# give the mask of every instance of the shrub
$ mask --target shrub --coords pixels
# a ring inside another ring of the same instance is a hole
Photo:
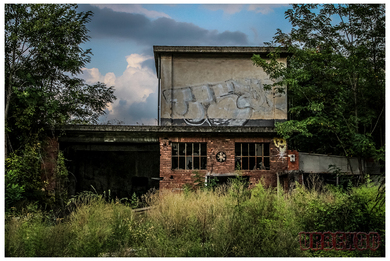
[[[229,185],[216,187],[214,191],[200,190],[178,194],[165,191],[161,197],[155,197],[151,203],[156,207],[147,212],[147,218],[153,228],[148,234],[148,240],[144,242],[144,249],[140,254],[146,256],[201,256],[205,257],[210,256],[222,257],[227,256],[299,256],[303,254],[299,249],[297,237],[299,230],[293,223],[294,219],[292,215],[285,216],[288,211],[282,196],[279,199],[272,189],[267,190],[260,184],[251,192],[245,188],[245,183],[239,179],[234,179]]]
[[[379,250],[375,252],[369,250],[361,251],[314,251],[309,254],[313,256],[384,256],[385,213],[384,205],[379,211],[372,211],[378,187],[364,185],[357,187],[352,187],[347,191],[340,188],[329,186],[321,193],[306,190],[303,188],[298,188],[293,194],[294,209],[304,232],[324,232],[328,231],[333,232],[341,231],[348,232],[369,232],[374,231],[380,233],[382,240],[381,246]]]
[[[5,195],[6,205],[6,210],[13,206],[19,201],[24,198],[27,198],[31,201],[39,200],[42,198],[43,194],[41,190],[42,187],[40,165],[41,167],[39,150],[41,144],[37,143],[32,145],[27,145],[20,155],[16,152],[9,155],[9,157],[5,159],[5,183],[6,191]]]
[[[33,212],[21,213],[17,216],[11,215],[7,217],[5,229],[5,242],[6,256],[33,257],[47,256],[58,257],[64,256],[83,257],[120,254],[133,244],[137,244],[137,227],[139,224],[136,220],[131,208],[118,203],[108,203],[101,199],[93,199],[85,203],[79,204],[73,212],[64,220],[57,219],[56,222],[51,222],[43,212],[39,211]]]
[[[385,205],[374,206],[378,188],[374,186],[362,186],[345,191],[332,187],[322,189],[321,193],[317,190],[310,190],[298,185],[291,194],[277,193],[276,188],[264,188],[260,182],[251,190],[246,189],[244,183],[238,179],[229,184],[217,187],[213,190],[199,189],[180,194],[168,191],[152,192],[143,196],[143,201],[151,207],[147,213],[135,214],[130,207],[115,201],[107,202],[103,197],[92,193],[82,193],[70,201],[71,214],[62,220],[53,220],[53,215],[37,210],[37,205],[31,205],[18,214],[11,212],[6,215],[5,238],[6,256],[137,256],[160,257],[180,256],[199,257],[224,257],[257,256],[261,257],[314,256],[385,256]],[[370,251],[301,251],[298,240],[300,231],[313,232],[339,231],[350,232],[366,232],[375,231],[380,233],[382,239],[381,246],[376,252]]]
[[[15,171],[11,169],[5,172],[5,206],[6,210],[8,210],[17,202],[23,199],[25,190],[24,189],[24,185],[20,185],[18,182],[18,177]]]

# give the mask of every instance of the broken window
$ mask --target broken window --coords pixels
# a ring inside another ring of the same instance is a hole
[[[193,170],[206,169],[207,161],[207,147],[206,143],[172,143],[172,169],[178,169]]]
[[[235,168],[238,170],[270,170],[270,162],[269,143],[235,143]]]

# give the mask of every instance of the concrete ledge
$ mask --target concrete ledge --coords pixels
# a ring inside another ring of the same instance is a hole
[[[144,126],[122,125],[68,125],[56,129],[56,131],[75,132],[79,131],[84,132],[123,132],[162,133],[213,133],[217,132],[220,133],[239,133],[243,132],[248,133],[277,133],[273,127],[241,126],[236,127],[228,126],[164,126]]]
[[[284,56],[291,54],[289,53],[287,48],[279,47],[280,48],[270,47],[248,46],[164,46],[154,45],[153,48],[156,70],[158,76],[158,63],[158,58],[161,54],[165,55],[174,54],[178,55],[179,54],[185,55],[190,54],[194,54],[199,56],[201,54],[205,54],[209,55],[214,54],[219,56],[224,54],[233,55],[245,55],[262,54],[264,55],[277,50]]]
[[[277,48],[271,47],[246,46],[159,46],[155,45],[153,48],[154,53],[169,53],[173,52],[178,53],[176,52],[193,53],[267,53],[272,52],[277,50]],[[279,48],[279,51],[283,53],[287,53],[287,48]]]
[[[139,126],[117,125],[69,125],[56,129],[60,144],[64,142],[81,143],[158,143],[160,137],[164,137],[166,135],[191,136],[208,136],[211,134],[217,135],[238,136],[256,136],[260,135],[265,136],[273,136],[277,134],[273,127],[241,127],[217,127],[177,126]]]

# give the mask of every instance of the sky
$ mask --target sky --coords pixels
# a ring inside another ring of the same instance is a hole
[[[87,25],[89,32],[90,40],[80,47],[86,49],[91,48],[93,55],[90,62],[79,77],[91,84],[98,82],[102,82],[109,86],[114,86],[117,99],[114,103],[108,105],[106,110],[107,114],[100,118],[100,123],[135,125],[157,125],[157,89],[158,84],[153,55],[153,45],[208,46],[264,46],[264,42],[271,41],[278,28],[285,32],[290,32],[291,26],[284,16],[284,12],[292,6],[285,4],[103,4],[98,4],[79,4],[78,11],[92,11],[94,15]]]

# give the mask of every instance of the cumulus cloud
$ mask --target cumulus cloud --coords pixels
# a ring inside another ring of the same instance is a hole
[[[131,13],[142,14],[149,18],[153,18],[164,17],[170,18],[170,16],[164,13],[151,10],[148,10],[142,7],[141,5],[137,4],[130,4],[132,5],[126,4],[94,4],[92,5],[98,7],[101,9],[107,8],[112,10],[116,12],[120,12]]]
[[[157,98],[155,93],[157,92],[157,79],[154,71],[150,68],[143,65],[149,60],[153,59],[153,57],[139,54],[132,54],[126,57],[126,60],[128,64],[126,69],[121,76],[116,77],[114,73],[107,73],[106,75],[102,75],[97,68],[82,68],[83,73],[81,76],[87,83],[92,84],[98,81],[102,82],[110,86],[115,86],[115,94],[118,99],[113,103],[107,107],[108,114],[104,121],[116,119],[122,121],[126,124],[134,124],[137,122],[147,125],[156,124],[155,119],[157,116]]]
[[[90,10],[94,12],[94,18],[88,25],[91,38],[119,38],[133,41],[141,45],[232,45],[248,45],[247,35],[238,31],[233,32],[227,31],[221,33],[216,30],[207,30],[192,23],[178,22],[170,18],[162,17],[152,20],[148,19],[145,15],[139,14],[120,12],[115,12],[111,9],[106,8],[102,9],[95,6],[81,6],[81,9]]]
[[[242,4],[206,4],[202,6],[209,10],[214,11],[223,10],[224,13],[228,14],[232,14],[240,12],[242,10],[243,6]]]

